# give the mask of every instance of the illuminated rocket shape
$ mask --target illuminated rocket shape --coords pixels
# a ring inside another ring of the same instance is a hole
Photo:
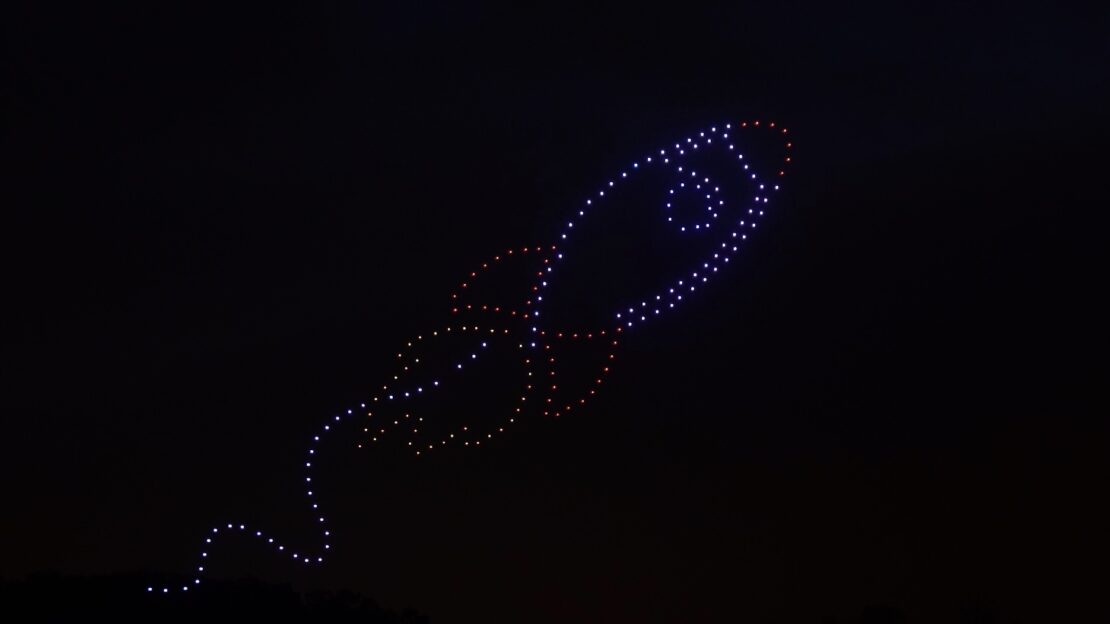
[[[318,499],[313,473],[325,439],[354,428],[360,449],[396,441],[417,456],[453,447],[476,448],[493,443],[529,418],[554,418],[583,410],[612,373],[622,339],[651,321],[672,315],[682,304],[719,280],[749,236],[754,234],[782,185],[792,146],[787,129],[770,122],[742,121],[708,128],[634,159],[581,202],[552,241],[545,244],[508,248],[479,262],[451,295],[444,323],[412,338],[395,355],[397,370],[363,402],[330,416],[313,436],[304,456],[304,475],[300,488],[317,529],[315,544],[295,546],[257,528],[234,522],[219,524],[205,534],[191,583],[179,587],[149,586],[147,592],[165,594],[199,586],[218,545],[232,535],[257,541],[300,566],[322,565],[331,551],[332,534]],[[488,387],[479,391],[481,410],[447,409],[484,380]],[[585,282],[600,284],[586,306],[582,301]],[[499,376],[491,381],[486,361],[500,360]],[[647,235],[646,242],[626,244],[630,231]],[[622,268],[626,271],[616,277],[599,277],[603,269]],[[620,226],[622,216],[633,225]],[[482,418],[466,422],[479,411]]]

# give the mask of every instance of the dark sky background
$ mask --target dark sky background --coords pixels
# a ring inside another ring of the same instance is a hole
[[[1067,10],[1054,3],[730,3],[728,8],[564,5],[517,9],[434,2],[228,8],[225,4],[4,8],[3,206],[5,334],[0,575],[188,570],[198,534],[220,517],[242,517],[291,535],[305,534],[296,464],[317,422],[378,386],[398,345],[443,319],[448,294],[466,271],[507,246],[548,243],[577,202],[631,158],[710,124],[759,116],[789,125],[797,147],[784,198],[726,276],[676,316],[627,337],[614,376],[589,411],[525,429],[479,454],[451,451],[424,463],[392,454],[341,453],[323,472],[338,537],[329,567],[307,575],[248,547],[229,550],[220,574],[359,590],[392,607],[413,605],[439,622],[813,622],[825,615],[852,617],[868,604],[891,604],[916,621],[955,621],[970,608],[989,608],[1006,621],[1060,621],[1105,607],[1107,413],[1095,390],[1105,387],[1103,269],[1110,98],[1110,12]]]

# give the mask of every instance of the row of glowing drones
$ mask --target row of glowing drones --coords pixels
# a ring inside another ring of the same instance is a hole
[[[749,233],[755,230],[791,159],[787,129],[770,122],[750,121],[711,127],[633,162],[589,197],[558,235],[557,244],[509,249],[474,270],[452,295],[452,313],[457,318],[474,320],[450,325],[416,337],[397,356],[402,369],[369,400],[332,417],[313,435],[305,459],[304,492],[321,539],[317,549],[293,549],[274,537],[240,522],[214,526],[204,538],[192,583],[179,586],[183,593],[200,584],[217,541],[229,535],[250,536],[301,565],[322,565],[332,539],[314,489],[312,472],[321,442],[346,419],[367,418],[358,447],[378,442],[393,430],[410,435],[407,444],[417,456],[456,442],[465,447],[479,447],[517,422],[529,398],[537,396],[543,416],[560,416],[586,404],[609,373],[621,333],[678,306],[684,298],[709,282],[729,262]],[[678,181],[668,189],[664,204],[665,218],[681,235],[722,231],[720,240],[690,273],[645,298],[616,312],[611,327],[585,331],[561,331],[544,328],[539,321],[550,276],[573,240],[577,227],[592,210],[599,209],[620,185],[647,170],[668,168]],[[423,419],[402,408],[387,418],[376,406],[398,405],[441,388],[441,383],[463,374],[494,341],[505,341],[520,352],[525,376],[524,387],[506,417],[480,432],[464,424],[432,441],[418,440]],[[751,203],[741,210],[740,218],[726,226],[721,218],[725,204],[718,182],[682,164],[686,156],[719,148],[736,162],[754,191]],[[467,301],[467,294],[481,274],[511,261],[531,262],[533,280],[526,300],[504,304]],[[557,350],[566,344],[600,344],[598,367],[588,386],[568,394],[556,381]],[[423,382],[405,382],[421,364],[418,348],[446,335],[473,338],[473,348],[458,358],[448,370]],[[780,137],[785,150],[777,168],[769,179],[760,179],[753,166],[737,148],[734,132],[757,129]],[[704,205],[705,213],[685,222],[674,214],[677,198],[688,193]],[[168,594],[175,588],[150,585],[146,592]]]

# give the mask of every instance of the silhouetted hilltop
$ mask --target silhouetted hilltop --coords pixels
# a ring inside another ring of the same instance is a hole
[[[274,584],[248,579],[229,581],[209,580],[186,594],[179,591],[167,594],[147,593],[144,589],[152,584],[168,582],[168,578],[155,579],[150,574],[126,574],[107,576],[65,576],[54,574],[40,574],[21,580],[0,580],[0,621],[9,622],[241,622],[245,623],[304,622],[378,624],[429,624],[429,618],[409,608],[399,612],[383,608],[366,596],[347,590],[298,592],[289,584]],[[872,605],[861,608],[854,617],[827,617],[798,622],[802,624],[915,624],[924,621],[909,616],[900,608],[887,605]],[[943,621],[952,624],[1000,624],[1004,622],[985,604],[970,603]],[[581,621],[586,623],[600,621],[587,613]]]
[[[288,585],[275,585],[253,580],[209,581],[187,594],[179,592],[164,595],[147,593],[142,589],[150,584],[150,577],[137,574],[87,577],[44,574],[21,580],[0,580],[0,619],[10,622],[101,622],[137,621],[164,622],[238,621],[245,622],[357,622],[361,624],[427,624],[428,618],[409,609],[399,612],[383,608],[371,599],[351,591],[299,593]]]

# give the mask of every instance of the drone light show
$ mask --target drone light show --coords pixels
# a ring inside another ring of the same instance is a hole
[[[334,553],[335,541],[314,471],[331,438],[367,453],[380,445],[398,446],[419,462],[421,457],[453,449],[473,450],[499,442],[527,420],[566,417],[586,409],[615,369],[622,341],[660,319],[677,314],[685,303],[727,279],[728,269],[749,236],[755,235],[782,187],[793,144],[787,129],[771,121],[749,120],[714,125],[672,141],[627,162],[582,199],[549,242],[507,248],[471,259],[474,264],[447,299],[442,323],[410,338],[390,357],[397,370],[362,401],[332,414],[312,433],[303,454],[303,474],[297,488],[315,538],[300,542],[241,521],[222,521],[204,532],[189,582],[179,585],[148,585],[146,592],[165,594],[189,591],[202,584],[223,547],[251,548],[254,542],[291,565],[312,567],[324,565]],[[611,217],[650,221],[654,239],[638,242]],[[449,406],[477,388],[483,414],[475,419],[475,410],[452,410]],[[603,295],[582,296],[589,279]],[[484,363],[502,362],[495,375]]]

